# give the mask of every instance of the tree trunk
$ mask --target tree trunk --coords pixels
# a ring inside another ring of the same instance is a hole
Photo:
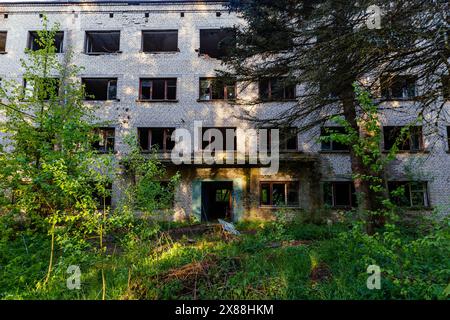
[[[355,187],[355,191],[358,197],[358,212],[363,216],[367,216],[367,234],[374,234],[376,229],[384,225],[384,217],[379,215],[380,209],[382,209],[382,205],[381,200],[383,195],[371,190],[371,181],[364,177],[376,177],[382,179],[379,181],[384,181],[384,172],[378,173],[371,172],[370,168],[364,164],[362,157],[359,155],[350,147],[350,155],[351,167],[353,175],[353,179]],[[343,104],[344,114],[346,120],[351,126],[355,130],[361,135],[357,121],[356,104],[355,95],[352,87],[350,86],[345,96],[341,99]],[[364,136],[360,136],[360,138],[364,138]]]

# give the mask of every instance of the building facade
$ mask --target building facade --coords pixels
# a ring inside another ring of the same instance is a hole
[[[170,173],[181,172],[181,182],[174,195],[175,219],[196,218],[203,221],[219,218],[228,218],[235,221],[244,218],[267,217],[282,204],[299,212],[319,210],[326,205],[336,208],[347,208],[355,205],[351,180],[351,171],[349,154],[345,147],[338,144],[318,142],[319,137],[327,131],[319,127],[293,135],[287,129],[280,133],[283,137],[280,148],[280,168],[277,174],[265,175],[260,164],[192,164],[175,165],[170,160],[171,134],[176,127],[186,129],[194,135],[195,122],[201,121],[203,128],[215,128],[220,131],[255,128],[255,123],[243,119],[243,115],[250,113],[262,119],[275,117],[295,104],[295,92],[301,89],[275,86],[276,79],[246,86],[216,82],[214,78],[218,69],[223,69],[220,58],[228,29],[241,22],[237,16],[228,12],[221,1],[20,1],[0,3],[0,78],[23,81],[20,59],[26,58],[25,47],[33,49],[35,32],[42,27],[42,13],[48,18],[50,24],[59,23],[61,31],[55,40],[62,57],[69,47],[74,51],[74,64],[84,68],[80,76],[90,96],[85,102],[97,106],[98,121],[107,121],[109,126],[98,128],[102,139],[97,147],[103,152],[113,151],[118,159],[128,150],[123,137],[130,133],[138,134],[140,144],[144,152],[157,145],[161,159],[167,166]],[[430,210],[435,208],[446,214],[450,207],[450,183],[449,122],[442,118],[438,129],[419,125],[388,170],[390,186],[404,185],[407,193],[401,203],[408,207]],[[380,110],[384,136],[383,147],[388,148],[391,141],[400,128],[416,118],[416,111],[409,105],[407,97],[421,88],[411,77],[398,78],[398,86],[386,90],[393,108]],[[113,183],[113,205],[120,195],[118,183]],[[235,101],[255,101],[265,96],[264,102],[246,104]]]

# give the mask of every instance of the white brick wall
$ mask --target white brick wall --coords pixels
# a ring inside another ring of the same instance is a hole
[[[82,7],[74,5],[40,6],[0,6],[0,12],[8,12],[10,16],[6,20],[0,13],[0,31],[8,31],[6,48],[7,54],[0,55],[0,78],[9,78],[22,81],[21,58],[26,58],[24,52],[27,42],[28,31],[41,29],[42,25],[38,12],[45,12],[51,24],[58,22],[65,33],[64,42],[65,49],[71,46],[75,53],[74,63],[85,68],[80,76],[101,77],[118,77],[118,102],[113,101],[101,103],[98,113],[99,118],[113,121],[116,127],[116,149],[120,153],[124,151],[122,139],[124,135],[140,126],[185,127],[192,130],[194,120],[203,120],[205,126],[234,126],[244,128],[252,125],[237,118],[245,108],[250,108],[261,117],[273,116],[289,107],[289,103],[260,105],[249,107],[235,106],[220,102],[197,102],[198,97],[199,77],[213,76],[215,69],[221,68],[220,61],[200,56],[195,51],[199,46],[199,29],[229,27],[241,22],[218,4],[185,4],[173,5],[161,4],[155,5],[143,4],[138,6],[126,5],[86,5]],[[449,207],[450,158],[445,141],[440,136],[438,143],[432,143],[432,137],[425,137],[428,154],[401,154],[390,169],[393,177],[405,177],[405,166],[410,166],[410,171],[415,175],[429,181],[429,191],[432,205],[438,207]],[[140,77],[177,77],[177,102],[153,103],[137,102]],[[178,29],[178,45],[181,52],[166,54],[151,54],[141,53],[141,29]],[[121,54],[93,56],[83,54],[85,30],[121,30],[120,46]],[[323,153],[321,159],[323,180],[336,179],[351,175],[350,162],[347,154],[339,154]],[[318,128],[299,135],[299,144],[302,151],[315,153],[321,149],[316,140],[320,132]],[[402,113],[382,114],[382,125],[408,124],[408,117],[415,117],[411,109],[406,116]],[[254,95],[255,91],[250,87],[240,95]],[[445,138],[445,119],[441,124],[440,129]],[[216,11],[222,11],[222,16],[216,17]],[[144,17],[144,12],[149,12],[149,18]],[[180,12],[185,12],[185,16],[180,18]],[[114,17],[110,18],[108,13],[114,13]]]

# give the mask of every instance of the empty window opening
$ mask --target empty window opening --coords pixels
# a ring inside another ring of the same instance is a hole
[[[226,81],[216,78],[200,78],[200,95],[199,100],[203,101],[216,100],[236,100],[236,82]]]
[[[85,100],[96,100],[100,101],[113,100],[117,100],[117,78],[83,78],[82,81],[85,91]]]
[[[233,220],[233,181],[203,181],[201,187],[201,209],[202,221],[213,221],[220,219]]]
[[[151,100],[162,101],[166,100],[168,101],[172,101],[176,100],[177,82],[177,78],[149,78],[145,79],[140,79],[140,95],[139,99],[145,101],[153,101]]]
[[[120,31],[87,31],[86,33],[85,48],[85,52],[94,54],[107,53],[115,53],[119,52],[120,48]]]
[[[403,207],[429,207],[429,201],[427,187],[427,182],[413,181],[388,181],[388,187],[391,201],[397,205]]]
[[[400,151],[419,151],[423,150],[422,126],[412,126],[408,128],[400,126],[386,126],[383,128],[384,138],[384,150],[390,150],[395,145],[397,145]]]
[[[219,59],[229,54],[229,50],[234,46],[235,38],[235,31],[230,28],[225,28],[223,29],[206,29],[200,30],[200,54],[208,55],[210,57]]]
[[[109,15],[110,18],[113,18],[114,16],[113,12],[112,14],[111,12]]]
[[[299,182],[292,181],[290,182],[260,182],[260,202],[261,206],[290,206],[295,207],[299,206]]]
[[[112,184],[111,182],[107,182],[102,186],[97,186],[97,183],[93,182],[91,182],[94,191],[93,192],[92,196],[94,200],[95,200],[98,207],[98,209],[103,210],[106,206],[106,208],[111,207],[112,203]],[[100,192],[101,189],[104,189],[103,192]]]
[[[94,130],[94,134],[93,149],[99,152],[103,153],[107,153],[114,152],[115,142],[115,128],[97,128]]]
[[[181,16],[183,18],[185,15],[184,11],[183,13],[182,11],[180,14],[180,18]]]
[[[322,140],[321,143],[321,150],[324,151],[349,151],[349,146],[343,143],[338,141],[334,141],[333,135],[339,134],[346,134],[346,131],[344,127],[339,127],[335,126],[337,127],[322,127],[321,130],[321,137],[327,137],[326,141]]]
[[[271,78],[269,79],[261,79],[259,82],[259,95],[260,99],[264,101],[279,100],[294,100],[296,95],[295,90],[295,85],[289,83],[283,78]]]
[[[279,150],[282,151],[297,151],[298,149],[298,139],[297,128],[283,128],[279,129]],[[275,128],[266,128],[267,132],[267,141],[266,143],[267,149],[270,153],[271,148],[272,136],[272,130],[277,129]]]
[[[160,181],[154,181],[154,188],[152,188],[152,192],[154,192],[153,197],[157,204],[157,209],[161,210],[172,209],[175,204],[175,188],[174,184],[169,181],[158,180]]]
[[[0,52],[4,53],[5,51],[6,53],[6,44],[7,32],[1,31],[0,34]]]
[[[40,38],[39,33],[38,31],[30,31],[29,34],[28,43],[27,48],[33,51],[40,50],[44,48],[42,41]],[[57,54],[58,53],[62,53],[63,51],[63,45],[64,33],[65,32],[59,31],[57,32],[56,32],[53,40],[53,44],[56,49]]]
[[[448,126],[446,127],[447,131],[447,145],[449,151],[450,149],[450,126]]]
[[[450,76],[447,75],[442,77],[442,90],[443,96],[445,100],[450,100]]]
[[[142,48],[143,52],[178,52],[178,30],[147,30],[142,32]]]
[[[202,144],[203,150],[208,150],[213,148],[213,146],[209,146],[214,142],[214,147],[218,147],[213,151],[236,151],[237,147],[236,128],[230,127],[202,127],[202,138],[203,136]],[[222,143],[220,145],[219,142],[215,140],[220,138],[222,139]]]
[[[160,152],[168,152],[172,150],[175,146],[175,142],[171,138],[173,131],[174,133],[175,128],[138,128],[138,135],[140,147],[143,152],[148,152],[152,150],[156,150]]]
[[[416,97],[416,85],[417,77],[410,75],[399,75],[395,76],[383,76],[381,79],[381,93],[383,98],[388,100],[403,99],[410,99]]]
[[[24,92],[25,100],[34,99],[47,101],[48,100],[56,99],[59,95],[60,82],[59,78],[38,78],[36,79],[24,79]]]
[[[4,19],[8,19],[8,14],[4,14]]]
[[[357,206],[356,199],[356,195],[354,186],[353,182],[347,181],[341,182],[325,182],[323,186],[324,202],[331,207],[336,208],[351,208]]]

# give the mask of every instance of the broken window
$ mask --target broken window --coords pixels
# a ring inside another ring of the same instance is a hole
[[[443,78],[442,76],[443,96],[445,100],[450,100],[450,76],[444,76]]]
[[[109,53],[116,53],[120,51],[120,31],[87,31],[86,33],[85,48],[85,52],[94,54]]]
[[[40,100],[44,100],[44,101],[53,99],[58,97],[59,91],[60,82],[59,78],[38,78],[34,79],[29,79],[31,80],[24,79],[24,95],[25,99],[29,99],[34,98]]]
[[[279,150],[282,151],[297,151],[298,149],[298,143],[297,128],[283,128],[279,129]],[[272,130],[277,129],[275,128],[267,128],[267,148],[269,152],[271,150]]]
[[[326,141],[322,140],[321,143],[321,150],[324,151],[349,151],[349,146],[346,145],[341,142],[330,140],[332,139],[327,139]],[[332,126],[334,127],[322,127],[321,130],[321,137],[329,137],[333,134],[346,134],[346,131],[344,127]]]
[[[172,100],[176,100],[177,82],[176,78],[151,78],[147,79],[140,79],[140,95],[139,99],[145,101],[152,101],[150,100],[162,101],[166,100],[168,101]]]
[[[422,126],[413,126],[409,127],[409,130],[405,131],[404,130],[405,127],[399,126],[386,126],[383,128],[384,136],[384,149],[389,150],[397,143],[398,147],[400,151],[419,151],[423,150]]]
[[[4,31],[0,32],[0,52],[4,53],[5,51],[6,53],[6,44],[7,32],[2,32]]]
[[[261,182],[260,187],[260,204],[263,206],[299,206],[299,182]]]
[[[202,127],[202,137],[203,137],[202,141],[203,151],[212,143],[216,140],[215,132],[213,131],[218,130],[217,133],[221,134],[222,138],[222,145],[218,147],[222,149],[217,149],[214,151],[236,151],[237,147],[236,128],[230,127]],[[227,144],[230,145],[230,147],[227,147]],[[231,143],[233,146],[231,147]]]
[[[448,150],[450,150],[450,126],[447,126],[447,142]]]
[[[115,128],[96,128],[94,131],[94,136],[93,149],[99,152],[103,153],[107,153],[114,152],[115,138]]]
[[[147,152],[152,151],[150,150],[155,149],[161,152],[166,152],[170,151],[174,148],[175,142],[171,138],[172,134],[175,129],[173,128],[138,128],[138,134],[140,146],[142,151]]]
[[[416,85],[417,77],[410,75],[399,75],[395,76],[383,76],[381,79],[381,93],[383,98],[388,100],[403,99],[410,99],[416,97]]]
[[[161,210],[173,208],[175,203],[175,189],[173,184],[169,181],[154,181],[157,186],[156,185],[154,198],[157,204],[157,209]]]
[[[33,51],[35,51],[43,49],[44,47],[39,35],[39,31],[30,31],[29,33],[28,44],[27,48]],[[58,31],[57,33],[56,31],[54,38],[54,42],[53,44],[56,49],[57,54],[58,53],[62,53],[63,51],[63,46],[64,32],[60,31]]]
[[[104,192],[99,192],[98,187],[96,187],[96,183],[95,182],[91,182],[92,187],[94,191],[92,195],[94,200],[96,201],[98,208],[98,209],[103,210],[104,207],[111,207],[112,201],[112,183],[110,182],[104,183],[106,184],[100,188],[104,188]]]
[[[200,30],[200,54],[204,54],[210,57],[220,59],[229,54],[229,51],[232,46],[234,46],[235,38],[235,31],[230,28],[226,28],[222,29],[204,29]]]
[[[259,96],[261,100],[265,101],[288,100],[294,100],[296,95],[295,90],[295,85],[287,83],[284,78],[270,78],[268,79],[261,79],[259,82]]]
[[[354,186],[353,182],[347,181],[341,181],[339,182],[325,182],[323,185],[324,203],[334,208],[349,208],[356,207],[356,195]]]
[[[117,78],[83,78],[82,81],[85,91],[85,100],[97,100],[101,101],[110,100],[117,100]]]
[[[429,203],[427,187],[427,182],[413,181],[391,181],[387,183],[391,199],[396,205],[404,207],[428,207]]]
[[[216,100],[235,100],[236,96],[236,82],[228,82],[221,79],[215,78],[200,78],[200,95],[199,99],[203,101]]]
[[[142,32],[142,48],[143,52],[174,52],[178,51],[178,30],[146,30]]]

